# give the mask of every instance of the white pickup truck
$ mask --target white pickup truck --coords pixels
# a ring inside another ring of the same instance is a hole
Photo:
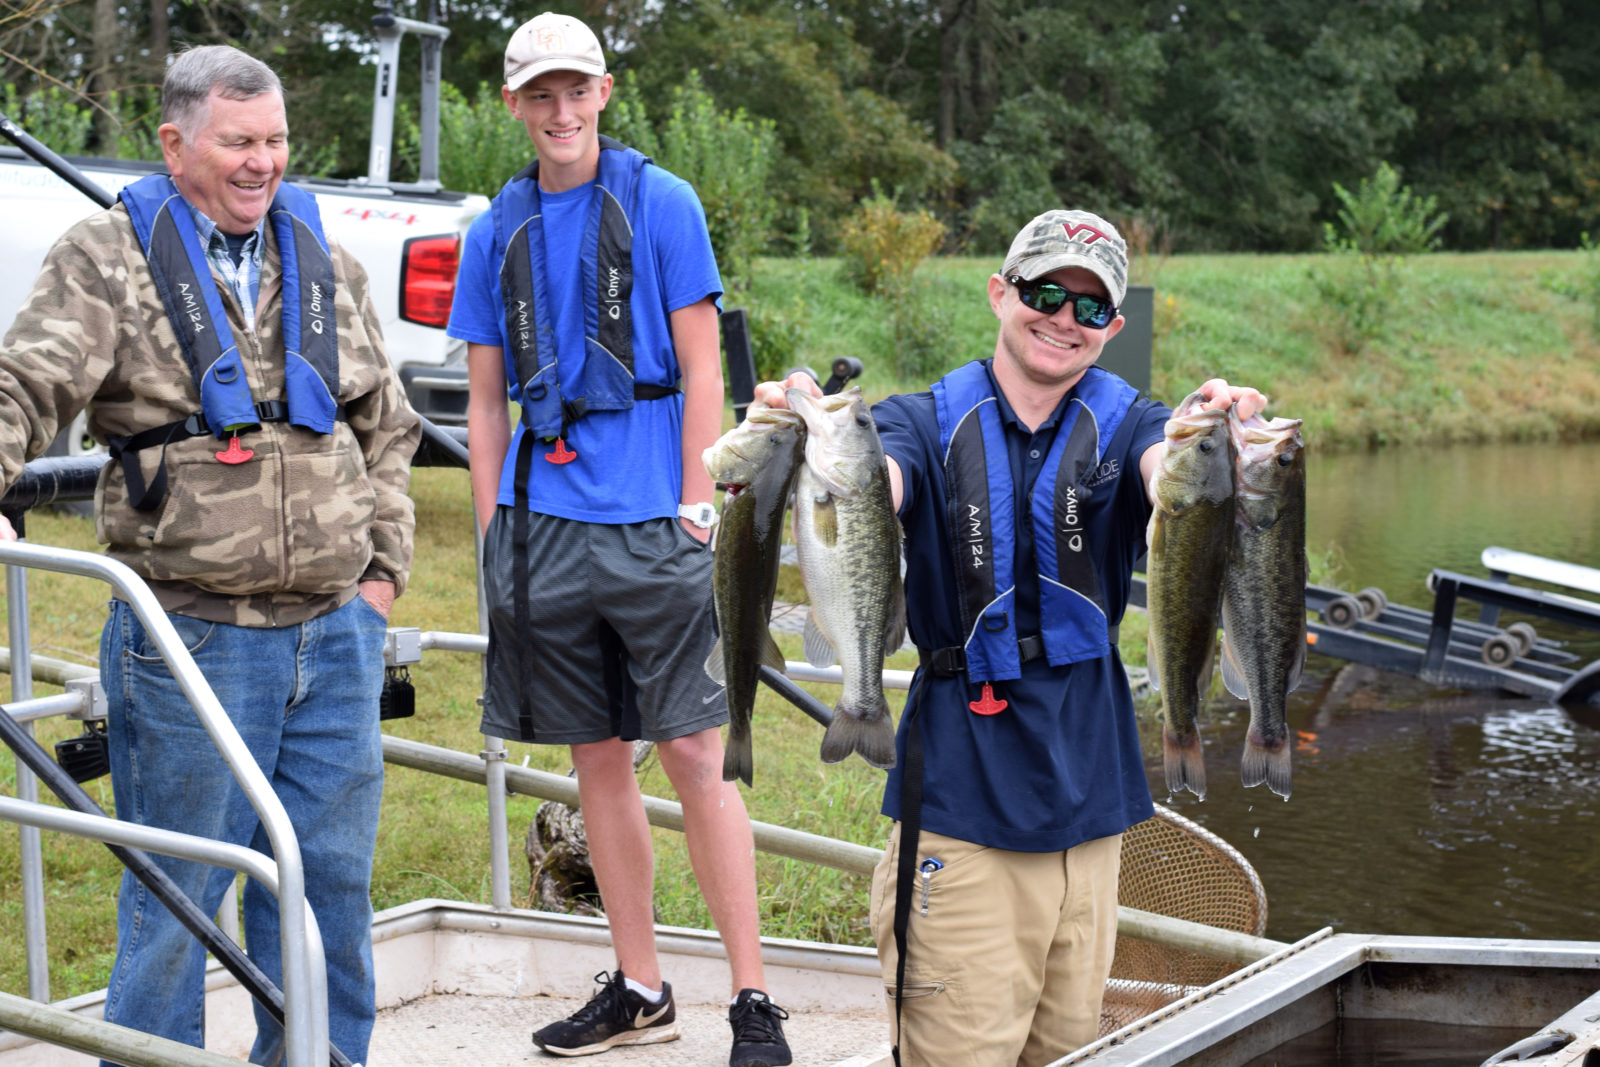
[[[390,358],[417,410],[438,424],[464,425],[466,413],[465,346],[444,335],[455,283],[460,242],[470,222],[490,205],[484,196],[443,191],[437,181],[438,49],[446,32],[436,26],[382,14],[373,21],[378,38],[378,72],[368,177],[352,180],[296,179],[291,158],[289,178],[318,196],[325,232],[360,259],[370,279]],[[4,266],[0,271],[0,337],[6,332],[33,284],[46,252],[69,226],[101,207],[55,172],[61,159],[37,161],[33,154],[0,142],[0,232],[3,236]],[[422,116],[424,124],[421,181],[406,184],[387,181],[400,37],[408,30],[423,37]],[[162,168],[161,164],[75,157],[65,162],[112,197],[125,185]],[[63,433],[50,451],[57,454],[75,454],[95,448],[83,432],[81,418],[76,427]]]

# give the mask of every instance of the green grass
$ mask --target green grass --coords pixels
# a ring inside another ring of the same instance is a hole
[[[1434,254],[1403,260],[1396,269],[1387,311],[1366,350],[1351,356],[1338,343],[1339,309],[1320,298],[1311,272],[1341,267],[1327,256],[1200,255],[1135,264],[1134,281],[1155,286],[1153,395],[1173,404],[1210,376],[1257,387],[1272,399],[1271,414],[1304,418],[1308,446],[1331,451],[1387,445],[1589,438],[1600,436],[1600,389],[1597,298],[1584,280],[1592,268],[1581,252]],[[856,355],[867,367],[859,383],[870,399],[923,387],[943,370],[993,353],[996,326],[983,289],[994,261],[950,257],[927,260],[919,269],[909,291],[943,326],[936,354],[913,360],[896,348],[890,303],[849,289],[836,261],[763,260],[747,293],[728,296],[727,304],[791,316],[801,323],[795,360],[825,373],[835,356]],[[921,375],[903,375],[895,368],[909,361],[927,364]]]
[[[1309,273],[1318,257],[1198,256],[1141,265],[1157,299],[1154,393],[1172,402],[1210,375],[1257,386],[1273,398],[1273,412],[1305,418],[1310,447],[1331,449],[1456,441],[1571,438],[1600,436],[1600,375],[1595,374],[1595,313],[1575,282],[1584,264],[1575,252],[1419,257],[1403,266],[1391,318],[1364,355],[1346,356],[1331,346]],[[424,895],[489,901],[486,808],[482,787],[390,767],[375,865],[374,906],[381,909]],[[888,827],[878,812],[883,776],[857,760],[826,767],[817,760],[818,726],[765,691],[756,709],[755,788],[745,793],[752,818],[881,847]],[[926,386],[926,380],[899,377],[889,308],[845,286],[833,261],[766,260],[760,263],[750,292],[728,299],[728,306],[776,307],[796,317],[801,359],[824,374],[835,356],[856,355],[867,365],[861,384],[870,398]],[[62,836],[44,836],[52,995],[70,996],[104,985],[114,949],[114,902],[120,869],[101,845]],[[417,551],[410,589],[396,606],[394,624],[465,632],[477,631],[472,530],[465,472],[433,469],[415,471],[412,489],[418,508]],[[760,854],[757,873],[764,933],[866,944],[866,879]],[[385,727],[396,735],[476,754],[480,665],[476,657],[432,651],[412,672],[419,714]],[[107,593],[90,580],[37,572],[29,579],[31,639],[39,655],[94,664]],[[995,326],[983,292],[993,262],[936,258],[919,269],[916,283],[940,315],[945,365],[992,353]],[[0,991],[26,993],[17,832],[0,831]],[[658,912],[663,922],[702,927],[711,923],[691,877],[681,834],[657,830]],[[27,536],[42,543],[96,551],[92,522],[43,512],[28,516]],[[514,796],[509,804],[514,899],[525,903],[529,876],[521,845],[536,802]],[[562,774],[568,769],[565,749],[511,744],[510,760]],[[1130,665],[1145,662],[1143,617],[1132,613],[1123,625],[1122,649]],[[641,775],[646,792],[671,798],[674,794],[654,760]],[[56,718],[37,726],[45,747],[78,729]],[[0,753],[0,793],[16,795],[13,761]],[[108,779],[87,786],[103,807],[112,805]],[[798,638],[779,636],[788,656],[799,659]],[[790,574],[779,597],[799,596]],[[830,705],[837,694],[811,686]]]

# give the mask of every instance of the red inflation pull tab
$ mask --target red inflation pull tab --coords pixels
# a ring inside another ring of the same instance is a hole
[[[230,439],[228,447],[225,451],[215,453],[216,459],[224,464],[237,465],[249,461],[254,455],[254,451],[250,449],[241,449],[238,435],[234,434]]]
[[[991,683],[983,683],[981,699],[976,702],[969,702],[969,709],[973,712],[980,715],[994,715],[1004,710],[1008,705],[1008,701],[994,697]]]
[[[569,463],[577,458],[577,453],[568,450],[564,438],[557,438],[555,451],[545,454],[544,458],[549,462],[559,465]]]

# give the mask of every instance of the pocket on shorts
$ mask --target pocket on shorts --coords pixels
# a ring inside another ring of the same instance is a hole
[[[682,520],[675,518],[669,518],[662,520],[669,523],[676,535],[677,541],[691,551],[696,552],[704,552],[709,550],[710,544],[709,536],[706,542],[702,542],[693,537],[685,528]]]
[[[908,1001],[930,998],[945,993],[948,988],[945,983],[936,981],[913,982],[908,980],[901,988],[901,995],[903,1000]],[[892,1007],[895,995],[895,984],[885,981],[884,988],[886,998]]]

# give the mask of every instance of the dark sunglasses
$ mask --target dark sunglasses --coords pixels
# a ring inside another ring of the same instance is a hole
[[[1017,288],[1020,299],[1025,306],[1047,315],[1054,314],[1070,301],[1073,305],[1073,317],[1079,325],[1095,329],[1105,329],[1115,318],[1119,309],[1108,300],[1089,294],[1076,293],[1054,283],[1039,281],[1026,281],[1018,275],[1010,275],[1005,280]]]

